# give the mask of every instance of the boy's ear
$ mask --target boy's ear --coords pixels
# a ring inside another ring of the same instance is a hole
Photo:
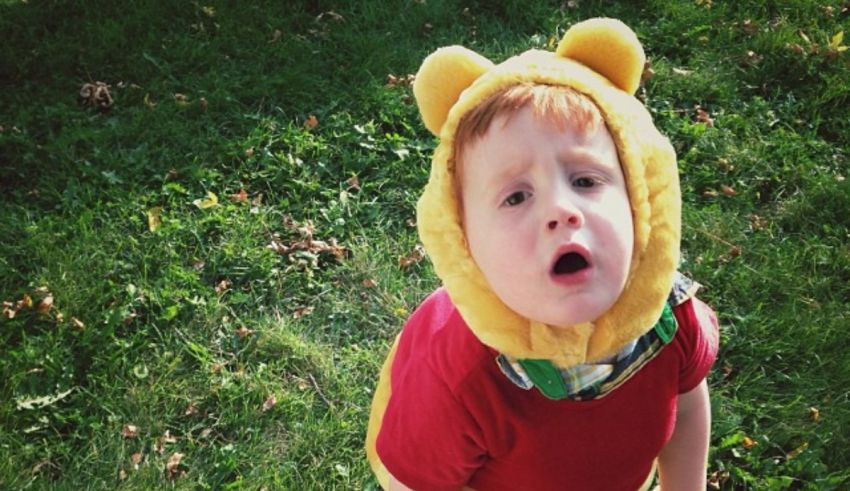
[[[423,62],[415,78],[413,85],[413,90],[424,124],[434,135],[438,136],[450,109],[457,101],[462,91],[468,87],[482,74],[494,66],[490,60],[466,48],[459,46],[449,46],[437,50],[427,57]]]
[[[631,95],[635,93],[639,86],[646,59],[644,51],[635,33],[619,20],[607,18],[595,18],[575,24],[565,33],[556,50],[558,56],[572,59],[581,63],[605,77],[619,88]]]

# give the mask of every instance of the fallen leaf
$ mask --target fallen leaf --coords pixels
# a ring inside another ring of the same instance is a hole
[[[810,419],[814,422],[818,422],[820,419],[820,412],[818,408],[814,407],[810,407],[808,411]]]
[[[751,50],[747,50],[741,59],[741,64],[747,66],[754,66],[759,64],[763,60],[763,56]]]
[[[797,457],[809,448],[809,442],[805,442],[800,445],[787,454],[786,457],[789,460],[793,459]]]
[[[48,296],[42,299],[39,303],[37,307],[38,312],[43,315],[47,315],[52,307],[54,302],[54,298],[52,295],[48,295]]]
[[[149,209],[146,213],[148,223],[149,231],[156,232],[161,226],[161,221],[162,207],[158,206]]]
[[[236,330],[236,334],[240,339],[244,339],[253,334],[255,332],[254,331],[244,326],[241,326],[240,328]]]
[[[275,395],[271,394],[264,402],[262,406],[262,412],[266,412],[272,408],[277,404],[277,400]]]
[[[293,313],[293,317],[294,319],[298,319],[313,312],[315,307],[311,306],[302,306],[304,307],[299,307],[294,310]]]
[[[755,214],[749,216],[750,221],[750,225],[752,229],[757,231],[762,230],[768,227],[768,223],[767,220],[760,216]]]
[[[268,42],[269,43],[274,43],[278,42],[281,38],[282,34],[282,30],[276,29],[273,33],[273,34],[271,38]]]
[[[122,429],[122,436],[126,439],[135,438],[138,434],[138,428],[134,425],[129,424],[125,424]]]
[[[718,196],[718,192],[715,190],[707,190],[702,193],[703,198],[704,197],[716,197]]]
[[[244,152],[245,157],[248,158],[252,157],[253,156],[255,152],[254,147],[248,147]]]
[[[796,43],[787,43],[786,46],[787,49],[800,56],[805,56],[806,53],[805,50],[800,44]]]
[[[311,130],[317,126],[318,124],[318,120],[316,116],[311,114],[308,117],[304,124],[305,129]]]
[[[228,290],[231,285],[231,282],[227,279],[223,279],[214,287],[215,293],[219,295],[223,293]]]
[[[119,474],[118,476],[120,481],[122,481],[126,480],[127,476],[127,475],[123,468],[119,469]]]
[[[712,489],[716,490],[720,490],[722,485],[730,478],[730,473],[727,471],[718,471],[720,470],[714,472],[709,476],[707,485]]]
[[[749,450],[758,445],[758,443],[748,436],[744,436],[742,443],[743,447],[748,450]]]
[[[23,294],[20,300],[16,304],[16,308],[19,310],[32,308],[33,304],[32,298],[27,294]]]
[[[191,416],[196,415],[198,411],[197,408],[194,403],[189,403],[184,412],[184,416]]]
[[[142,460],[143,456],[143,454],[139,452],[137,452],[132,454],[130,458],[131,462],[134,466],[134,470],[138,470],[139,466],[139,464]]]
[[[155,108],[157,104],[151,100],[150,95],[146,93],[143,100],[144,104],[150,109],[154,109]]]
[[[158,453],[162,454],[165,450],[165,445],[174,443],[178,440],[170,434],[170,430],[166,430],[164,434],[156,440],[155,445],[155,449]]]
[[[367,288],[374,288],[378,285],[377,284],[376,280],[369,278],[362,280],[362,285]]]
[[[746,19],[742,25],[742,29],[746,35],[751,36],[755,34],[758,30],[757,26],[753,23],[751,19]]]
[[[696,105],[695,109],[696,115],[696,120],[701,123],[703,123],[709,128],[713,128],[714,124],[714,120],[710,117],[709,113],[705,111],[702,107]]]
[[[193,201],[194,205],[201,209],[206,209],[214,207],[218,204],[218,199],[216,194],[208,190],[206,197],[202,199],[200,198]]]
[[[419,262],[425,257],[425,251],[423,245],[417,244],[414,248],[412,252],[406,256],[399,257],[399,265],[402,269],[406,269]]]
[[[360,184],[358,176],[353,176],[347,180],[346,183],[348,187],[347,189],[351,190],[352,189],[359,191],[361,188],[360,189]]]
[[[729,256],[733,258],[738,257],[742,254],[742,249],[738,246],[732,246],[727,253]]]
[[[694,72],[691,70],[683,69],[674,67],[672,70],[675,73],[679,75],[688,76],[692,74]]]
[[[174,452],[170,457],[166,465],[166,471],[169,478],[177,477],[179,471],[179,467],[184,456],[184,454],[178,452]]]
[[[109,85],[103,82],[98,81],[93,83],[84,83],[79,92],[80,98],[84,104],[98,109],[102,111],[105,111],[111,108],[113,104],[113,99],[109,91]]]
[[[342,22],[345,20],[343,16],[333,11],[329,11],[319,14],[316,18],[316,20],[319,21],[326,17],[327,17],[334,21],[338,22]]]
[[[208,102],[205,97],[201,97],[199,100],[199,106],[202,111],[207,111],[208,107]]]
[[[230,196],[230,200],[233,202],[242,203],[248,202],[248,197],[247,192],[243,189],[245,188],[240,188],[239,192],[235,193]]]
[[[13,319],[17,313],[17,311],[14,307],[13,303],[8,301],[4,301],[2,305],[3,305],[2,314],[9,319]]]
[[[81,321],[75,317],[71,317],[70,321],[71,323],[71,327],[76,330],[81,331],[85,329],[85,324]]]
[[[651,63],[648,59],[645,63],[641,76],[641,83],[645,83],[654,77],[655,73],[654,69],[651,67]]]
[[[731,187],[727,185],[722,185],[721,184],[720,189],[723,194],[728,197],[736,196],[737,192]]]
[[[206,438],[212,433],[212,429],[210,428],[206,428],[202,430],[199,435],[199,438]]]

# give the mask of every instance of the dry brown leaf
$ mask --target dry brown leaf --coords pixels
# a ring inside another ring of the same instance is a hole
[[[311,130],[317,126],[318,124],[318,120],[316,116],[311,114],[308,117],[304,124],[305,129]]]
[[[138,467],[143,458],[143,454],[139,452],[136,452],[131,455],[130,459],[132,464],[134,465],[134,469],[138,470]]]
[[[119,472],[118,476],[120,481],[122,481],[126,480],[127,476],[127,475],[124,469],[122,467],[120,470],[119,468]]]
[[[277,400],[275,395],[271,394],[264,402],[262,406],[262,412],[266,412],[272,408],[277,404]]]
[[[71,327],[76,330],[81,331],[85,329],[85,324],[77,318],[75,317],[71,317],[70,321],[71,323]]]
[[[727,253],[729,256],[733,258],[738,257],[742,254],[742,249],[738,246],[732,246]]]
[[[230,201],[238,203],[244,203],[248,202],[248,197],[247,193],[244,188],[240,188],[239,192],[230,195]]]
[[[737,192],[730,186],[726,185],[722,185],[721,184],[720,189],[723,194],[728,197],[736,196]]]
[[[707,190],[702,193],[703,198],[704,197],[716,197],[718,196],[718,192],[715,190]]]
[[[231,285],[231,282],[227,279],[222,279],[214,288],[215,292],[220,295],[229,289]]]
[[[758,443],[748,436],[745,436],[743,440],[742,444],[745,449],[749,450],[758,445]]]
[[[27,294],[23,294],[21,299],[16,303],[16,309],[19,310],[32,308],[33,304],[32,298]]]
[[[377,285],[377,281],[373,279],[369,278],[362,280],[362,285],[367,288],[375,288]]]
[[[165,445],[174,443],[178,440],[170,434],[170,430],[166,430],[164,434],[156,440],[155,444],[155,448],[158,453],[162,454],[165,449]]]
[[[713,128],[714,124],[714,119],[699,105],[695,107],[696,118],[697,122],[703,123],[709,128]]]
[[[197,414],[198,410],[194,403],[190,402],[186,408],[184,412],[185,417],[186,416],[192,416],[196,414]]]
[[[742,25],[742,29],[745,34],[749,36],[754,35],[758,31],[758,27],[753,22],[751,19],[746,19]]]
[[[749,216],[750,221],[750,225],[752,229],[757,231],[762,230],[768,227],[768,223],[767,220],[760,216],[755,214]]]
[[[349,190],[353,189],[358,191],[361,189],[359,180],[358,176],[353,176],[347,180],[346,183],[348,187],[346,188]]]
[[[3,315],[9,319],[13,319],[17,313],[17,311],[14,307],[13,303],[9,301],[4,301],[2,305],[3,305],[2,311]]]
[[[129,424],[125,424],[122,429],[122,435],[125,439],[129,439],[134,438],[138,435],[138,429],[135,425]]]
[[[646,60],[641,76],[641,83],[645,83],[654,77],[655,73],[654,69],[651,66],[651,62],[648,60]]]
[[[741,64],[747,66],[754,66],[759,64],[763,60],[763,56],[751,50],[747,50],[741,59]]]
[[[293,313],[293,317],[294,319],[298,319],[304,316],[304,315],[308,315],[314,311],[314,307],[312,306],[302,306],[304,307],[299,307],[295,309]]]
[[[714,472],[709,476],[707,485],[714,490],[720,490],[723,484],[730,479],[730,473],[727,471],[721,471],[719,470]]]
[[[179,471],[179,467],[184,456],[184,454],[178,452],[174,452],[170,457],[166,465],[166,471],[169,478],[178,477]]]
[[[236,334],[240,339],[244,339],[253,334],[255,332],[254,331],[244,326],[241,326],[240,328],[236,330]]]
[[[81,101],[85,104],[90,107],[96,108],[102,111],[105,111],[111,108],[113,104],[113,99],[109,91],[110,86],[103,82],[98,81],[93,83],[84,83],[80,90],[79,94]]]
[[[817,422],[819,421],[821,417],[819,409],[815,407],[810,407],[808,411],[809,413],[809,417],[813,422]]]
[[[800,445],[787,454],[786,457],[789,460],[793,459],[797,457],[809,448],[809,442],[805,442]]]
[[[414,248],[412,252],[406,256],[399,257],[399,265],[402,269],[406,269],[419,262],[425,257],[425,250],[423,246],[418,243]]]

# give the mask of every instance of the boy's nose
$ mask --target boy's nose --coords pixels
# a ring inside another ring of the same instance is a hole
[[[584,218],[582,213],[577,206],[568,199],[562,197],[555,202],[550,212],[547,222],[547,228],[550,230],[555,230],[561,227],[578,228],[582,226],[584,222]]]

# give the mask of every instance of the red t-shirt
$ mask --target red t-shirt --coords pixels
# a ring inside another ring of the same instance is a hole
[[[711,309],[694,297],[673,308],[679,327],[672,341],[661,352],[621,386],[603,398],[588,401],[550,400],[534,389],[526,391],[516,386],[500,371],[496,361],[497,352],[482,344],[467,327],[444,290],[440,289],[427,298],[407,322],[400,337],[391,372],[391,394],[376,443],[378,455],[391,476],[415,490],[455,490],[467,485],[477,490],[527,489],[542,490],[585,489],[616,490],[637,489],[648,477],[654,461],[674,430],[677,395],[694,389],[706,376],[717,354],[717,321]]]

